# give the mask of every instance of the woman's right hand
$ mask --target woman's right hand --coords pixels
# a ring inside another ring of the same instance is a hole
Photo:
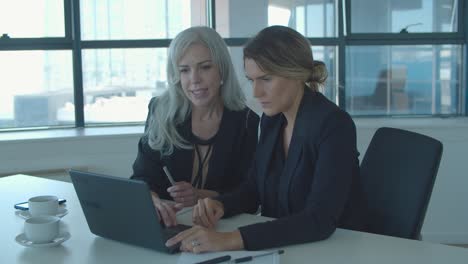
[[[222,203],[216,200],[209,198],[205,198],[203,199],[199,199],[197,204],[194,206],[192,215],[194,224],[202,226],[208,228],[214,228],[219,220],[224,214],[224,207]]]
[[[167,201],[161,200],[158,195],[154,192],[151,192],[152,200],[154,205],[158,211],[159,215],[162,219],[163,223],[168,227],[177,225],[176,214],[178,210],[175,206],[175,204]]]

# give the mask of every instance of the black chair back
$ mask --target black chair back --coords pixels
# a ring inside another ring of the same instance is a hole
[[[443,147],[440,141],[421,134],[399,129],[382,127],[378,129],[373,137],[362,161],[360,179],[362,190],[367,202],[367,227],[365,231],[373,233],[411,239],[420,239],[420,232],[422,227],[441,159]]]

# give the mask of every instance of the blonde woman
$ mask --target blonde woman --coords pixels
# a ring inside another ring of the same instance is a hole
[[[132,178],[146,181],[152,190],[153,201],[167,227],[177,225],[175,214],[180,208],[195,205],[199,199],[216,196],[235,189],[245,177],[255,152],[259,117],[245,105],[245,97],[240,87],[225,43],[216,31],[207,27],[193,27],[180,32],[171,43],[169,49],[167,71],[169,89],[164,94],[151,100],[146,126],[146,131],[138,145],[138,154],[133,166]],[[165,166],[176,182],[172,186],[163,170]],[[175,203],[165,201],[172,199]]]

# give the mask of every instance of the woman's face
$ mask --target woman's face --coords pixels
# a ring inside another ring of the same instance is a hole
[[[217,103],[221,100],[220,96],[221,76],[218,68],[212,60],[211,54],[208,48],[201,44],[191,44],[178,62],[178,68],[180,73],[181,85],[184,92],[187,97],[191,102],[193,106],[204,107],[212,105]]]
[[[260,104],[265,114],[271,116],[281,113],[286,113],[293,108],[294,105],[297,101],[300,91],[303,87],[302,82],[299,81],[265,73],[257,64],[253,59],[245,58],[244,63],[245,71],[247,79],[252,82],[253,95]]]

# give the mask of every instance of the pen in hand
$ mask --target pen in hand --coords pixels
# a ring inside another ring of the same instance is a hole
[[[238,263],[247,262],[253,260],[254,258],[261,257],[278,253],[279,255],[284,253],[284,250],[276,250],[278,251],[273,251],[260,254],[256,255],[249,256],[245,257],[237,258],[231,261],[235,262],[233,263]]]
[[[166,175],[172,186],[174,186],[176,183],[169,171],[167,167],[165,166],[164,165],[163,169]]]

